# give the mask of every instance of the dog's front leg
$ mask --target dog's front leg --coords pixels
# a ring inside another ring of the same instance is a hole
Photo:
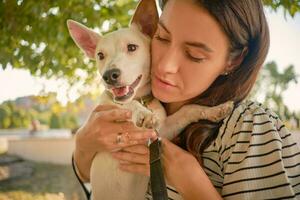
[[[166,118],[159,128],[158,131],[160,135],[170,140],[177,136],[185,127],[191,123],[196,122],[202,119],[209,120],[215,122],[217,122],[225,118],[232,111],[233,107],[233,101],[229,101],[227,102],[214,107],[201,106],[196,104],[192,104],[186,105],[180,108],[178,111],[171,115]]]
[[[132,120],[136,126],[140,127],[151,128],[155,128],[158,121],[156,118],[155,114],[149,109],[144,106],[139,102],[135,100],[134,100],[129,103],[124,105],[123,106],[123,107],[132,111]]]

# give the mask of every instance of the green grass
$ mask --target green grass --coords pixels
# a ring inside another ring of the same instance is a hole
[[[19,178],[14,179],[0,182],[0,200],[85,200],[84,194],[72,170],[71,166],[40,163],[33,162],[34,166],[34,171],[32,176]]]

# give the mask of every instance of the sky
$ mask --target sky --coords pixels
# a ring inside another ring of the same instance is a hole
[[[300,75],[300,14],[298,14],[293,18],[287,15],[285,18],[282,11],[275,12],[266,10],[267,19],[269,24],[271,41],[270,46],[270,50],[266,60],[266,62],[275,60],[281,70],[292,64],[293,64],[296,70],[296,73]],[[6,100],[12,100],[18,97],[30,95],[38,95],[42,89],[46,92],[54,91],[58,93],[58,100],[64,104],[69,100],[67,99],[74,100],[80,96],[76,91],[76,89],[68,91],[68,83],[64,80],[54,80],[56,79],[47,80],[43,78],[32,77],[28,70],[16,70],[9,67],[5,70],[0,69],[0,103]],[[300,76],[299,78],[299,83],[295,84],[291,84],[289,88],[283,94],[285,104],[293,111],[300,111]]]

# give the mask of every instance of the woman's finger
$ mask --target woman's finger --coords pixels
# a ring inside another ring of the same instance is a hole
[[[121,170],[129,172],[136,173],[147,176],[150,176],[150,169],[149,165],[133,164],[120,164],[119,167]]]
[[[98,138],[104,139],[106,140],[105,143],[108,143],[114,146],[115,147],[120,147],[124,148],[128,146],[133,146],[131,145],[137,144],[141,141],[145,141],[149,139],[151,139],[156,136],[155,132],[151,131],[152,130],[147,131],[143,130],[144,131],[140,131],[122,132],[114,133],[106,135],[106,137],[101,136],[101,137]]]
[[[142,164],[148,164],[149,162],[149,156],[146,154],[131,153],[120,151],[116,152],[110,154],[116,159],[133,163]]]
[[[105,104],[100,104],[102,105],[98,105],[93,109],[93,113],[94,112],[104,111],[114,109],[120,108],[119,107],[115,105]]]
[[[134,130],[129,132],[129,136],[131,140],[136,140],[151,139],[156,139],[157,135],[155,131],[151,130]]]
[[[125,152],[128,152],[140,154],[149,154],[149,150],[148,147],[147,147],[144,145],[133,145],[135,146],[131,146],[121,149]]]
[[[131,119],[131,112],[130,110],[117,108],[118,109],[112,109],[104,111],[98,112],[94,112],[95,117],[96,117],[102,120],[109,121],[126,121],[130,119]]]

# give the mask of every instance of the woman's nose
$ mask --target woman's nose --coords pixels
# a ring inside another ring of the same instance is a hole
[[[169,49],[161,54],[157,67],[159,72],[162,73],[171,73],[173,74],[178,72],[180,64],[180,59],[178,51],[175,49],[173,49],[169,48]]]

